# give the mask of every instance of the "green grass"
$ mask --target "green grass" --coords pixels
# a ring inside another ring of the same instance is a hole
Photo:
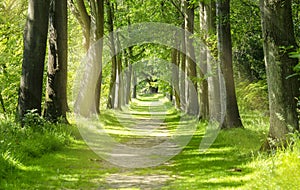
[[[17,127],[12,121],[6,118],[5,122],[1,122],[0,173],[0,189],[179,189],[300,189],[300,144],[298,139],[295,135],[295,144],[285,150],[281,150],[268,155],[258,151],[266,137],[269,119],[257,112],[241,113],[245,129],[233,129],[221,131],[210,148],[204,152],[199,153],[199,145],[204,134],[207,123],[199,123],[197,130],[189,143],[180,154],[158,166],[154,167],[136,169],[124,168],[113,165],[102,159],[89,148],[81,138],[78,130],[72,126],[62,126],[53,128],[57,126],[47,126],[45,131],[34,131]],[[161,112],[168,109],[163,118],[167,128],[171,131],[175,130],[180,119],[184,116],[174,109],[169,102],[163,101],[163,104],[149,108],[151,102],[161,100],[162,96],[141,96],[123,111],[104,111],[100,118],[115,139],[123,143],[131,140],[135,137],[125,125],[134,123],[134,119],[148,119],[153,116],[146,112]],[[136,113],[129,117],[123,113],[130,111]],[[27,153],[33,150],[37,151],[36,155]],[[50,140],[61,143],[57,145]],[[122,122],[118,121],[122,116]],[[19,140],[24,141],[20,144]]]

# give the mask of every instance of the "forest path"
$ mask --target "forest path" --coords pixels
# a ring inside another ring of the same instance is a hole
[[[77,129],[74,132],[76,139],[72,141],[70,145],[58,151],[44,155],[40,158],[32,159],[24,162],[24,169],[14,174],[15,178],[7,189],[104,189],[126,189],[130,190],[143,189],[228,189],[240,188],[250,179],[251,169],[245,166],[245,162],[249,159],[248,154],[241,155],[239,151],[229,144],[224,144],[224,139],[214,143],[208,151],[204,153],[199,153],[199,144],[205,131],[206,123],[200,123],[189,144],[173,158],[169,157],[164,157],[161,155],[168,155],[173,150],[177,150],[178,147],[165,143],[163,147],[164,152],[160,151],[160,157],[154,154],[158,152],[152,152],[152,156],[148,154],[152,147],[157,147],[164,142],[168,142],[168,138],[174,134],[174,129],[180,127],[182,122],[182,113],[175,110],[171,103],[161,96],[157,97],[153,95],[140,97],[129,106],[121,111],[103,111],[100,119],[104,124],[105,131],[119,143],[112,147],[110,143],[106,143],[102,141],[101,152],[105,152],[105,154],[100,154],[96,151],[99,146],[89,146]],[[179,137],[189,136],[184,131],[180,131]],[[128,152],[124,151],[129,147],[133,148],[133,152]],[[134,152],[136,148],[140,148],[140,152]],[[249,135],[249,130],[244,133]],[[146,166],[153,164],[150,168]]]
[[[133,168],[143,168],[162,164],[170,159],[181,151],[181,149],[176,143],[172,142],[175,128],[176,129],[180,123],[181,113],[177,112],[167,98],[157,94],[158,95],[141,96],[134,100],[129,107],[123,108],[122,111],[114,112],[113,116],[118,122],[118,130],[115,132],[115,126],[110,125],[111,119],[111,113],[108,121],[105,122],[107,115],[103,113],[101,121],[104,121],[106,130],[111,135],[116,135],[120,142],[113,143],[113,147],[101,146],[102,153],[105,152],[105,154],[110,156],[106,159],[119,166],[127,168],[130,172],[124,172],[116,174],[111,174],[106,177],[106,182],[109,187],[118,189],[123,188],[157,189],[164,187],[166,183],[172,181],[176,176],[171,177],[170,175],[156,173],[139,174],[137,175],[132,173]],[[96,149],[100,148],[98,145]]]

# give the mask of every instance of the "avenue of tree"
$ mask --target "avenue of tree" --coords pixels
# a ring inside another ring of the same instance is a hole
[[[295,74],[295,68],[300,60],[290,55],[298,50],[298,45],[296,39],[297,31],[294,26],[296,22],[299,28],[299,20],[295,20],[292,7],[297,6],[290,0],[278,0],[240,1],[239,7],[232,8],[233,4],[228,0],[170,0],[140,1],[135,0],[125,1],[97,0],[28,0],[28,14],[24,32],[24,46],[21,78],[17,111],[18,118],[21,124],[27,112],[34,110],[51,122],[63,121],[67,122],[67,111],[74,108],[69,108],[67,99],[68,51],[68,15],[72,14],[82,31],[83,48],[86,53],[97,41],[110,33],[110,50],[113,56],[108,71],[100,69],[102,73],[97,73],[97,82],[93,91],[93,101],[82,114],[86,115],[95,114],[100,114],[101,97],[106,96],[106,108],[111,109],[122,109],[123,105],[129,104],[131,98],[136,98],[139,85],[143,83],[148,93],[155,93],[161,90],[160,85],[165,85],[165,92],[177,108],[188,114],[198,115],[200,119],[220,122],[221,129],[236,128],[244,128],[242,123],[237,102],[235,72],[236,67],[250,80],[262,79],[258,71],[265,71],[268,84],[270,124],[269,136],[273,143],[267,139],[262,149],[269,149],[274,145],[273,141],[280,143],[285,141],[289,133],[299,131],[299,114],[297,110],[297,101],[300,96],[299,75]],[[171,84],[165,84],[159,79],[160,72],[167,72],[158,65],[154,63],[151,71],[132,64],[141,60],[148,50],[167,49],[148,44],[130,47],[120,51],[118,39],[122,37],[113,32],[119,27],[144,21],[150,21],[168,23],[183,28],[186,32],[181,43],[177,43],[178,48],[168,49],[159,54],[172,62],[173,66],[171,72],[172,80]],[[254,39],[250,48],[244,47],[240,54],[245,51],[255,57],[261,52],[266,67],[255,69],[259,64],[247,60],[247,56],[236,56],[233,46],[238,47],[238,42],[232,40],[233,35],[243,35],[242,28],[252,24],[249,17],[249,23],[239,23],[238,17],[243,8],[251,9],[254,15],[260,19],[261,25],[253,27],[255,35],[263,39],[262,49],[257,48],[260,39]],[[97,64],[102,68],[102,58],[103,44],[100,44],[97,56]],[[201,52],[197,52],[192,41],[199,38],[202,42]],[[233,62],[234,56],[240,58],[240,65],[235,67]],[[108,92],[104,94],[103,89],[104,82],[108,82]],[[45,64],[47,59],[47,80],[44,82]],[[196,57],[200,57],[201,70],[195,61]],[[5,108],[0,90],[0,103],[5,112]],[[45,100],[43,104],[43,87],[46,83]],[[192,81],[192,87],[184,82],[186,78]],[[192,96],[192,89],[196,89],[198,96]],[[79,96],[74,109],[81,104]],[[109,80],[103,80],[103,75],[109,75]],[[152,10],[147,13],[146,7]],[[180,73],[175,67],[179,68]]]

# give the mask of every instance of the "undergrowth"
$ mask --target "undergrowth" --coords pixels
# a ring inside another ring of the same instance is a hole
[[[21,170],[26,167],[21,162],[34,158],[38,158],[47,153],[59,150],[65,146],[65,145],[69,144],[72,138],[71,131],[72,126],[57,123],[55,125],[48,122],[43,119],[38,115],[32,112],[26,115],[24,122],[24,126],[22,127],[17,123],[14,120],[13,116],[8,116],[0,115],[0,181],[4,180],[14,173],[17,170]]]
[[[295,144],[291,145],[287,148],[280,150],[275,151],[270,154],[261,154],[253,158],[253,161],[249,165],[253,168],[255,172],[254,171],[253,177],[251,181],[246,187],[248,189],[288,189],[300,189],[300,141],[298,137]]]

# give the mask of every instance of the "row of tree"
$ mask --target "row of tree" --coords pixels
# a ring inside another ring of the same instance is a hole
[[[117,27],[128,25],[138,22],[139,12],[138,6],[160,3],[152,14],[154,22],[158,16],[160,21],[168,22],[179,26],[186,31],[181,41],[175,44],[179,47],[171,49],[170,59],[173,64],[172,82],[169,86],[173,88],[170,92],[176,107],[190,114],[200,115],[201,118],[220,122],[221,128],[243,127],[236,99],[233,63],[230,5],[230,0],[203,1],[197,2],[190,0],[164,0],[152,2],[144,2],[126,1],[118,2],[107,0],[47,0],[43,1],[29,0],[28,16],[24,36],[24,47],[21,82],[19,95],[18,112],[21,122],[28,110],[36,110],[38,114],[42,114],[43,75],[47,41],[49,35],[48,51],[47,92],[43,115],[51,121],[56,121],[62,117],[66,122],[67,102],[67,52],[68,47],[67,22],[68,5],[70,10],[77,20],[81,27],[84,40],[84,48],[87,53],[95,43],[104,36],[105,32],[110,33],[110,50],[112,54],[109,90],[107,108],[121,108],[121,106],[129,103],[131,91],[133,92],[133,97],[136,97],[137,74],[132,65],[133,60],[138,59],[145,51],[145,47],[130,47],[120,52],[117,33],[113,33]],[[297,59],[290,58],[289,53],[297,50],[292,17],[292,0],[260,0],[260,5],[264,53],[268,81],[270,114],[270,138],[280,141],[285,140],[288,133],[299,130],[299,123],[296,108],[297,103],[295,97],[299,97],[299,84],[297,76],[289,77],[294,73],[293,69],[297,64]],[[90,105],[85,105],[86,109],[84,114],[100,114],[101,86],[103,82],[102,63],[103,44],[100,43],[95,56],[98,66],[100,67],[95,86],[92,90],[93,98]],[[200,53],[195,51],[194,42],[195,38],[200,38],[203,43]],[[81,104],[85,96],[78,96],[75,108]],[[152,76],[145,74],[149,84],[156,82]],[[199,26],[195,26],[195,20],[196,14],[199,18]],[[199,35],[195,35],[195,28],[200,28]],[[186,79],[192,80],[192,85],[187,85]],[[197,67],[198,61],[202,64],[201,68]],[[270,147],[268,140],[264,147]],[[195,88],[197,96],[192,95]],[[200,60],[195,61],[199,53]]]

